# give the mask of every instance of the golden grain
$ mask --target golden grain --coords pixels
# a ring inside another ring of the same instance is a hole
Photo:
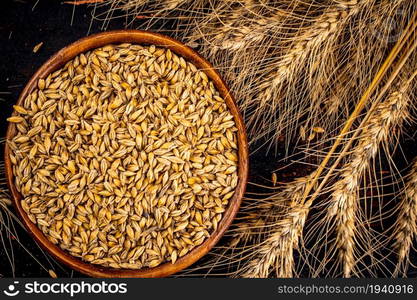
[[[15,115],[8,119],[19,130],[9,142],[16,186],[24,198],[21,203],[32,222],[36,223],[50,241],[85,261],[114,268],[132,268],[153,267],[168,261],[174,263],[204,241],[217,227],[238,182],[237,128],[230,112],[209,78],[192,64],[166,49],[127,44],[106,46],[80,55],[46,78],[38,81],[37,89],[25,100],[23,106],[15,106]]]

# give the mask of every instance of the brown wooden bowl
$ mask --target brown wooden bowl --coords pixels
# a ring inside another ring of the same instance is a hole
[[[238,129],[238,155],[239,159],[238,170],[238,183],[234,195],[231,199],[227,209],[217,228],[204,243],[197,247],[173,264],[169,262],[153,268],[146,268],[138,270],[120,269],[114,269],[86,263],[64,251],[56,245],[49,241],[36,225],[31,222],[21,205],[21,196],[15,187],[11,161],[9,156],[10,150],[6,142],[5,151],[5,165],[7,182],[13,198],[15,206],[26,227],[40,245],[60,261],[77,271],[95,277],[162,277],[170,275],[183,269],[194,263],[208,252],[219,240],[233,220],[239,208],[247,184],[248,168],[248,147],[244,124],[235,102],[227,86],[212,65],[190,48],[171,38],[162,35],[149,32],[133,30],[121,30],[102,33],[83,38],[64,48],[51,57],[46,63],[42,65],[32,77],[21,93],[16,104],[21,105],[26,97],[36,88],[38,79],[45,78],[50,74],[81,53],[109,44],[128,42],[139,44],[153,44],[157,46],[168,48],[175,53],[194,63],[199,68],[204,70],[207,75],[213,82],[226,103],[233,116]],[[11,123],[8,127],[6,138],[11,140],[16,133],[15,125]]]

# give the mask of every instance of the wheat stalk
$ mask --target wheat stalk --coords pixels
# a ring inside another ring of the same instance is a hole
[[[322,47],[323,43],[327,42],[330,36],[337,34],[345,23],[353,16],[359,12],[364,5],[372,3],[374,0],[352,0],[350,1],[336,2],[335,6],[330,6],[327,10],[314,21],[312,25],[301,31],[301,32],[288,47],[288,52],[283,55],[276,64],[272,64],[273,70],[267,74],[263,85],[260,86],[260,94],[259,98],[262,103],[270,101],[274,94],[273,90],[284,82],[289,80],[291,76],[295,76],[299,73],[295,69],[305,67],[304,61],[314,52]]]
[[[406,265],[406,261],[417,233],[417,161],[415,161],[410,172],[401,203],[399,215],[396,225],[396,229],[394,238],[395,240],[394,249],[395,247],[398,257],[398,261],[396,273],[397,273],[402,265]]]
[[[339,259],[343,266],[343,273],[344,277],[350,277],[354,269],[356,263],[355,252],[355,236],[357,232],[357,213],[359,205],[358,190],[363,176],[370,163],[375,157],[378,151],[380,144],[389,140],[394,128],[401,126],[408,117],[409,99],[405,94],[410,84],[406,84],[398,91],[391,93],[386,101],[378,104],[375,110],[362,128],[362,132],[357,144],[353,149],[348,163],[341,169],[341,179],[335,184],[329,211],[329,217],[334,217],[336,221],[336,245],[339,250]]]
[[[356,130],[352,136],[351,140],[346,143],[333,164],[329,169],[312,195],[309,197],[310,193],[317,184],[319,179],[336,150],[343,140],[346,134],[348,134],[350,129],[362,110],[363,110],[371,96],[381,82],[383,77],[385,76],[389,68],[393,65],[397,57],[399,61],[394,65],[393,70],[386,83],[382,88],[364,119],[365,123],[368,116],[375,106],[379,105],[380,101],[411,55],[415,50],[417,46],[417,42],[415,39],[415,31],[417,27],[417,11],[415,11],[406,28],[375,76],[350,115],[330,149],[327,153],[315,172],[315,174],[305,188],[301,202],[305,202],[308,198],[315,199],[320,193],[335,169],[337,165],[352,145],[353,141],[357,136],[360,131]],[[404,49],[404,53],[398,58],[398,54]]]

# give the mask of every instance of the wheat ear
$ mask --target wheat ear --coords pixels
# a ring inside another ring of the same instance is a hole
[[[247,217],[242,219],[241,222],[237,223],[235,228],[232,232],[231,240],[228,244],[228,248],[233,248],[240,244],[245,244],[250,241],[253,236],[255,231],[264,227],[265,225],[265,218],[261,217],[257,214],[251,213]]]
[[[276,62],[271,64],[270,69],[260,80],[262,81],[258,84],[258,89],[253,101],[253,105],[258,108],[249,120],[249,124],[255,124],[261,119],[258,113],[266,113],[266,119],[272,118],[278,106],[281,92],[281,88],[286,86],[292,82],[293,78],[297,78],[300,71],[308,65],[309,60],[313,59],[315,61],[319,60],[324,56],[320,55],[326,48],[325,45],[332,42],[329,38],[336,37],[346,23],[355,15],[361,11],[361,8],[374,2],[374,0],[352,0],[350,1],[337,1],[335,5],[330,6],[325,12],[316,18],[312,25],[302,30],[299,36],[295,37],[291,43],[286,46],[287,51],[281,54]],[[320,57],[310,57],[315,55]],[[316,66],[313,62],[312,67]]]
[[[394,247],[398,257],[398,261],[395,274],[396,272],[397,274],[402,266],[406,272],[407,265],[406,260],[410,252],[410,250],[417,235],[417,160],[415,160],[410,171],[400,205],[398,218],[395,224],[394,239]]]
[[[163,4],[164,4],[164,9],[169,10],[175,9],[176,8],[187,2],[189,0],[165,0]]]
[[[11,206],[12,204],[12,202],[8,197],[2,196],[0,198],[0,207],[3,203],[6,206]]]
[[[284,217],[280,218],[273,226],[274,229],[267,239],[255,249],[255,257],[249,260],[247,264],[242,270],[240,276],[246,278],[267,278],[271,272],[271,269],[275,269],[276,276],[280,278],[288,278],[293,276],[294,266],[294,261],[293,250],[298,247],[299,239],[302,233],[307,216],[310,208],[311,202],[307,202],[303,205],[298,202],[303,193],[305,186],[311,175],[296,180],[296,181],[286,184],[286,188],[269,199],[280,202],[284,199],[291,199],[291,203],[283,214]]]
[[[408,117],[409,99],[405,94],[410,84],[406,84],[398,91],[393,92],[389,95],[387,100],[378,104],[374,111],[370,116],[363,128],[357,144],[353,149],[348,163],[341,169],[341,179],[335,184],[329,211],[329,216],[335,218],[336,222],[336,246],[339,250],[339,259],[343,266],[343,277],[350,277],[354,269],[356,263],[355,256],[355,237],[357,230],[357,225],[356,221],[359,204],[358,191],[361,183],[361,179],[369,165],[372,159],[374,159],[381,143],[390,139],[393,129],[401,125]]]
[[[248,7],[243,7],[230,16],[219,30],[220,31],[213,39],[213,45],[219,49],[224,50],[236,51],[240,50],[244,51],[251,46],[259,46],[264,39],[268,37],[268,32],[272,29],[281,27],[283,12],[279,10],[274,11],[273,13],[267,16],[259,16],[250,18],[250,22],[246,22],[246,24],[242,24],[242,17],[249,12],[254,12],[256,8],[250,6]]]
[[[231,3],[223,3],[221,2],[216,6],[201,20],[196,21],[190,33],[186,37],[189,44],[193,44],[196,41],[202,39],[204,48],[203,51],[208,53],[209,57],[214,58],[219,50],[231,48],[235,49],[239,48],[230,41],[232,40],[238,42],[239,39],[243,39],[244,30],[241,30],[242,24],[247,18],[250,13],[256,11],[258,4],[253,0],[237,1],[238,7],[231,6]]]
[[[293,250],[298,246],[299,238],[302,232],[309,209],[307,206],[297,204],[291,207],[286,217],[279,221],[275,225],[278,229],[265,240],[262,246],[258,249],[256,258],[251,260],[242,275],[242,277],[249,278],[266,278],[269,276],[271,267],[274,266],[276,271],[276,276],[280,278],[288,278],[293,277],[294,263]]]

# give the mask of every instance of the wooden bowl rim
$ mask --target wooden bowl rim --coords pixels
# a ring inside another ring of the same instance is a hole
[[[207,76],[211,79],[233,115],[238,129],[238,154],[239,158],[238,173],[238,183],[233,197],[229,200],[229,204],[215,232],[213,232],[207,240],[179,259],[174,264],[167,262],[153,268],[146,268],[137,270],[125,269],[115,269],[84,262],[78,258],[71,255],[49,241],[36,224],[32,223],[23,209],[20,202],[21,196],[14,184],[11,160],[9,156],[10,150],[7,141],[4,149],[6,178],[8,186],[11,192],[14,205],[28,231],[40,245],[58,260],[73,269],[90,276],[114,278],[121,277],[164,277],[175,273],[193,264],[207,253],[219,240],[232,222],[240,206],[246,188],[248,173],[248,146],[246,132],[242,117],[237,107],[236,102],[230,92],[228,87],[219,74],[212,65],[192,49],[178,41],[164,35],[147,31],[133,30],[115,30],[91,35],[78,40],[57,52],[39,68],[31,78],[19,96],[17,104],[21,104],[27,96],[36,88],[38,79],[45,78],[51,73],[79,54],[109,44],[115,44],[127,42],[135,44],[152,44],[156,46],[168,48],[175,53],[194,63],[200,69],[204,70]],[[15,135],[16,129],[14,124],[10,123],[7,129],[6,140],[10,139]]]

